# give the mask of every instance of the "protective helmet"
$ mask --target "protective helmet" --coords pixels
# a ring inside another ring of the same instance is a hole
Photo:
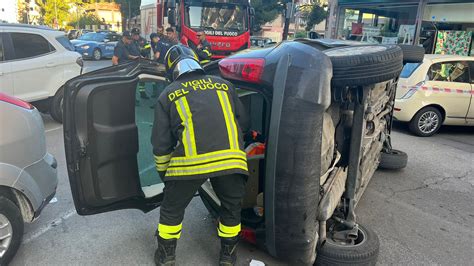
[[[178,44],[171,47],[166,54],[164,60],[165,60],[166,70],[169,78],[173,81],[180,77],[181,75],[192,72],[200,72],[204,74],[204,71],[198,62],[198,58],[194,51],[188,47],[181,44]]]
[[[139,35],[140,33],[140,29],[136,28],[134,28],[131,30],[131,34],[135,34]]]

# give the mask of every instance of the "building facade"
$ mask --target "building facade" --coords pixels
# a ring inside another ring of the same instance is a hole
[[[109,3],[105,2],[103,3],[94,3],[88,4],[85,8],[85,12],[90,13],[95,15],[106,24],[106,28],[113,31],[122,32],[123,27],[122,22],[122,17],[119,4],[113,2]]]
[[[474,56],[473,44],[474,26],[474,1],[460,0],[400,0],[396,1],[382,0],[335,0],[330,2],[330,13],[326,35],[333,38],[353,40],[371,43],[396,44],[410,44],[424,46],[426,53],[468,55]]]
[[[1,0],[0,3],[0,22],[15,23],[19,22],[18,21],[18,0]]]

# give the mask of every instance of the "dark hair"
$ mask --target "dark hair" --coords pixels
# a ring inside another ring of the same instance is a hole
[[[174,29],[172,27],[168,27],[167,29],[166,27],[166,32],[174,32]]]

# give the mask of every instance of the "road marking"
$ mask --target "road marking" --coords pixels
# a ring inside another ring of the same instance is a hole
[[[59,217],[61,218],[56,219],[44,226],[35,232],[34,232],[29,236],[24,238],[23,240],[23,244],[29,243],[30,242],[36,239],[50,230],[55,227],[56,227],[75,214],[76,214],[76,210],[75,209],[71,209]]]
[[[60,129],[64,128],[61,126],[54,128],[45,130],[46,133]]]

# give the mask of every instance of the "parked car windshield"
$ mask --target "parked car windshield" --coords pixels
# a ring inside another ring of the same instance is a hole
[[[413,73],[420,65],[420,63],[406,63],[400,75],[401,78],[406,78],[410,77]]]
[[[85,34],[80,37],[79,36],[79,40],[87,41],[91,41],[102,42],[104,40],[105,36],[104,34],[98,33],[89,33]]]
[[[74,47],[67,37],[63,36],[60,36],[56,37],[56,39],[64,48],[70,51],[74,51],[75,49]]]

